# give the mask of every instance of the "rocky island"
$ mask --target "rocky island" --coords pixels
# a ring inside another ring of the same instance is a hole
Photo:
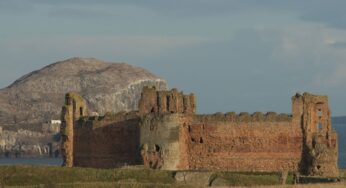
[[[64,101],[64,94],[71,91],[77,92],[85,98],[92,114],[97,115],[102,115],[108,112],[112,112],[129,111],[137,109],[141,91],[144,85],[149,85],[154,86],[159,89],[167,89],[166,81],[154,75],[145,69],[124,63],[110,63],[91,58],[72,58],[62,61],[56,62],[41,69],[30,73],[20,78],[9,86],[0,90],[0,156],[13,157],[59,155],[60,138],[59,134],[60,124],[61,105]]]

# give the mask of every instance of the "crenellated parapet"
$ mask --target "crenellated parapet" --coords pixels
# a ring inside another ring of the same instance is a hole
[[[259,122],[257,123],[266,122],[291,122],[293,117],[289,114],[278,114],[274,112],[269,112],[265,113],[259,112],[255,112],[251,114],[247,112],[242,112],[238,114],[234,112],[230,112],[224,113],[218,112],[220,113],[201,115],[196,115],[194,116],[195,120],[202,122],[204,121],[207,122],[211,122],[211,121],[215,122],[219,122],[238,123],[249,123],[253,122],[254,123]]]
[[[154,113],[158,114],[175,113],[179,113],[194,114],[196,111],[196,100],[193,94],[188,95],[184,95],[183,93],[178,91],[177,89],[173,89],[169,91],[157,91],[155,87],[144,87],[143,89],[141,98],[139,102],[139,110],[140,114],[145,114]]]

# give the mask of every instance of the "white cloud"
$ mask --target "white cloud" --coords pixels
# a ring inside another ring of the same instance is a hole
[[[286,69],[296,70],[296,73],[301,72],[299,73],[306,74],[305,78],[309,80],[310,85],[304,86],[313,89],[324,87],[325,88],[336,87],[346,83],[346,58],[344,41],[346,41],[346,31],[342,30],[324,27],[313,27],[310,25],[305,25],[307,26],[294,27],[283,31],[279,40],[279,44],[273,52],[274,62],[281,63]]]

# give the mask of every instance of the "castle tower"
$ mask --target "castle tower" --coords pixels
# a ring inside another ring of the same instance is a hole
[[[139,107],[139,112],[143,114],[147,114],[153,112],[157,113],[156,112],[158,111],[157,106],[157,92],[155,87],[143,87],[140,100],[139,99],[139,104],[138,109]]]
[[[142,91],[141,98],[139,102],[139,112],[143,115],[151,113],[161,114],[170,113],[196,113],[196,100],[194,94],[186,95],[176,89],[172,89],[171,91],[158,91],[153,87],[144,87]]]
[[[293,124],[297,126],[301,126],[303,133],[304,144],[303,155],[302,167],[305,172],[310,175],[314,175],[333,176],[338,175],[337,160],[337,146],[336,142],[337,138],[336,132],[332,131],[330,113],[327,96],[321,96],[304,93],[303,95],[297,94],[292,98],[292,104]]]
[[[62,142],[61,151],[63,158],[63,166],[70,167],[72,167],[74,163],[73,162],[73,152],[74,128],[74,124],[78,119],[79,121],[80,117],[87,116],[87,111],[86,104],[83,98],[77,94],[75,93],[67,93],[65,96],[65,104],[62,108],[61,121],[62,122],[60,131],[62,138]]]

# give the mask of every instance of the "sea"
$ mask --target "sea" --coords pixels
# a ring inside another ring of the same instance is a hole
[[[18,164],[39,165],[46,165],[61,166],[62,164],[62,158],[10,158],[0,158],[0,165],[9,165]],[[339,150],[338,157],[338,164],[339,168],[346,169],[346,123],[333,123],[332,126],[337,132],[338,134],[338,152]]]
[[[12,165],[19,164],[36,165],[44,165],[57,166],[61,166],[63,161],[62,158],[50,158],[46,157],[48,158],[0,158],[0,165]]]
[[[346,123],[333,123],[332,126],[336,131],[338,135],[338,164],[339,168],[341,168],[346,169]]]

